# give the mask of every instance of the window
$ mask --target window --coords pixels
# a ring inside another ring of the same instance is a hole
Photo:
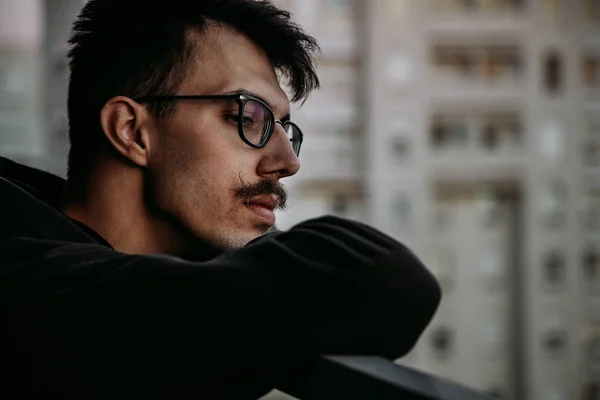
[[[560,323],[556,322],[545,331],[542,335],[541,342],[542,348],[547,357],[557,357],[563,355],[566,349],[568,336],[565,330]]]
[[[523,127],[519,113],[512,111],[494,111],[490,112],[476,111],[466,111],[462,113],[441,113],[433,115],[430,133],[430,138],[432,146],[437,149],[467,149],[470,145],[472,139],[480,148],[488,152],[493,152],[519,149],[522,143]]]
[[[584,253],[582,258],[583,272],[583,276],[585,281],[589,283],[592,282],[596,282],[600,281],[600,256],[596,248],[588,248]]]
[[[585,166],[590,167],[600,167],[600,142],[593,140],[589,140],[583,143],[583,161]]]
[[[455,46],[434,47],[433,54],[433,65],[439,75],[441,75],[452,78],[469,78],[475,75],[476,62],[475,55],[468,48]]]
[[[498,81],[505,80],[507,81],[519,79],[522,71],[521,66],[521,58],[518,48],[511,46],[495,46],[484,49],[485,52],[483,62],[483,76],[485,80],[492,81]]]
[[[473,82],[492,83],[499,83],[503,82],[514,83],[520,80],[523,71],[522,64],[522,56],[520,48],[514,45],[474,46],[444,45],[433,46],[431,61],[435,72],[442,79],[460,79]]]
[[[434,350],[435,356],[439,359],[446,359],[450,357],[452,353],[453,349],[454,341],[454,335],[451,329],[445,326],[440,326],[432,331],[430,339],[432,348]]]
[[[596,54],[589,54],[584,57],[581,67],[582,79],[582,84],[587,88],[596,88],[600,86],[600,57]]]
[[[487,8],[496,11],[506,11],[521,10],[524,8],[525,4],[524,4],[526,0],[484,0],[484,4],[487,4]]]
[[[403,164],[407,163],[410,159],[411,154],[410,141],[406,136],[395,136],[390,139],[390,144],[389,148],[392,154],[392,157],[395,162],[399,164]]]
[[[8,65],[5,64],[0,62],[0,94],[1,94],[5,91],[6,91],[9,86],[9,69]]]
[[[442,13],[462,11],[467,7],[474,5],[474,1],[456,0],[431,0],[430,2],[432,10],[437,13]]]
[[[564,68],[561,56],[557,51],[551,51],[544,57],[544,84],[546,91],[549,95],[557,95],[563,90],[563,80]]]
[[[589,340],[587,347],[587,355],[590,365],[594,367],[600,367],[600,335],[596,335],[592,336]]]
[[[503,148],[518,148],[522,140],[523,130],[519,115],[516,113],[509,112],[505,113],[500,113],[488,114],[483,116],[483,124],[480,131],[479,140],[481,147],[488,151],[494,151]]]
[[[584,384],[581,400],[595,400],[600,399],[600,381],[598,371],[600,371],[600,325],[598,325],[598,321],[593,321],[586,328],[585,336],[582,347],[583,371],[582,381]]]
[[[478,12],[493,13],[520,10],[523,6],[524,0],[431,0],[432,8],[435,12]]]
[[[343,194],[337,194],[332,198],[331,205],[331,210],[334,215],[343,216],[347,214],[348,210],[348,206],[349,200],[347,196]]]
[[[585,192],[584,197],[583,224],[586,229],[593,232],[597,232],[600,228],[600,185],[594,185],[590,184],[587,188]]]
[[[483,130],[481,137],[481,143],[483,148],[490,150],[494,149],[498,146],[499,142],[499,133],[496,126],[487,123]]]
[[[584,140],[581,147],[583,164],[584,166],[593,168],[600,167],[600,124],[594,116],[589,116],[588,119]]]
[[[545,256],[543,263],[543,279],[545,286],[552,288],[557,288],[562,287],[566,279],[566,273],[565,262],[563,254],[558,251],[554,250]]]
[[[431,129],[431,138],[433,147],[438,149],[449,148],[466,148],[469,141],[469,131],[468,122],[465,115],[440,115],[435,117]]]

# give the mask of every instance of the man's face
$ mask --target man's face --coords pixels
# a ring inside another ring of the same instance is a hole
[[[237,114],[238,106],[235,101],[186,100],[177,102],[174,113],[167,118],[157,118],[153,130],[148,179],[150,200],[163,213],[174,219],[185,231],[223,249],[240,247],[266,232],[275,222],[273,210],[285,203],[285,192],[278,182],[282,178],[295,174],[299,168],[299,162],[281,125],[277,124],[268,145],[261,149],[252,148],[240,139],[237,126],[230,116]],[[192,36],[199,40],[197,60],[193,62],[177,94],[182,95],[211,95],[242,91],[255,93],[265,100],[278,120],[289,113],[289,100],[279,84],[274,69],[264,52],[247,38],[229,29],[212,27],[205,34]]]

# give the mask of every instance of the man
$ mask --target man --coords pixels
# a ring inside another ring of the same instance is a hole
[[[276,387],[300,397],[313,357],[325,353],[376,354],[395,359],[409,351],[430,320],[440,300],[439,286],[414,255],[402,245],[364,224],[326,216],[305,222],[285,232],[263,235],[275,222],[274,210],[285,206],[286,194],[280,180],[297,173],[303,134],[290,119],[288,97],[280,85],[289,84],[292,102],[301,100],[319,84],[312,62],[317,42],[289,20],[289,14],[262,0],[172,0],[166,3],[137,0],[90,0],[75,22],[71,39],[68,111],[71,143],[67,181],[4,159],[0,165],[0,344],[4,398],[69,399],[160,398],[255,399]]]

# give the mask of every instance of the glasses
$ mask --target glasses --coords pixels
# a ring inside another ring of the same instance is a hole
[[[228,94],[226,95],[182,95],[160,96],[149,96],[137,98],[132,100],[139,102],[175,101],[182,100],[234,100],[238,105],[238,109],[237,114],[226,117],[230,120],[237,123],[238,131],[240,138],[248,145],[254,148],[262,148],[267,145],[273,133],[277,123],[281,125],[286,133],[290,141],[294,152],[298,157],[303,139],[303,134],[297,125],[288,120],[283,121],[275,119],[273,112],[265,102],[253,96],[245,94]]]

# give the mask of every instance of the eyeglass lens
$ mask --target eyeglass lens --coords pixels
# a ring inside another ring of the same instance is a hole
[[[267,138],[272,125],[272,118],[268,109],[258,102],[253,100],[248,100],[245,104],[243,109],[242,124],[243,133],[246,139],[253,144],[259,146],[263,144]]]
[[[265,105],[260,102],[250,99],[244,103],[242,121],[242,131],[244,136],[248,141],[257,146],[263,146],[273,132],[275,125],[273,114]],[[283,126],[295,153],[299,154],[301,143],[301,134],[298,128],[293,123],[285,123]]]
[[[286,122],[283,126],[290,141],[293,149],[297,156],[299,154],[301,145],[302,135],[297,126],[290,122]]]

